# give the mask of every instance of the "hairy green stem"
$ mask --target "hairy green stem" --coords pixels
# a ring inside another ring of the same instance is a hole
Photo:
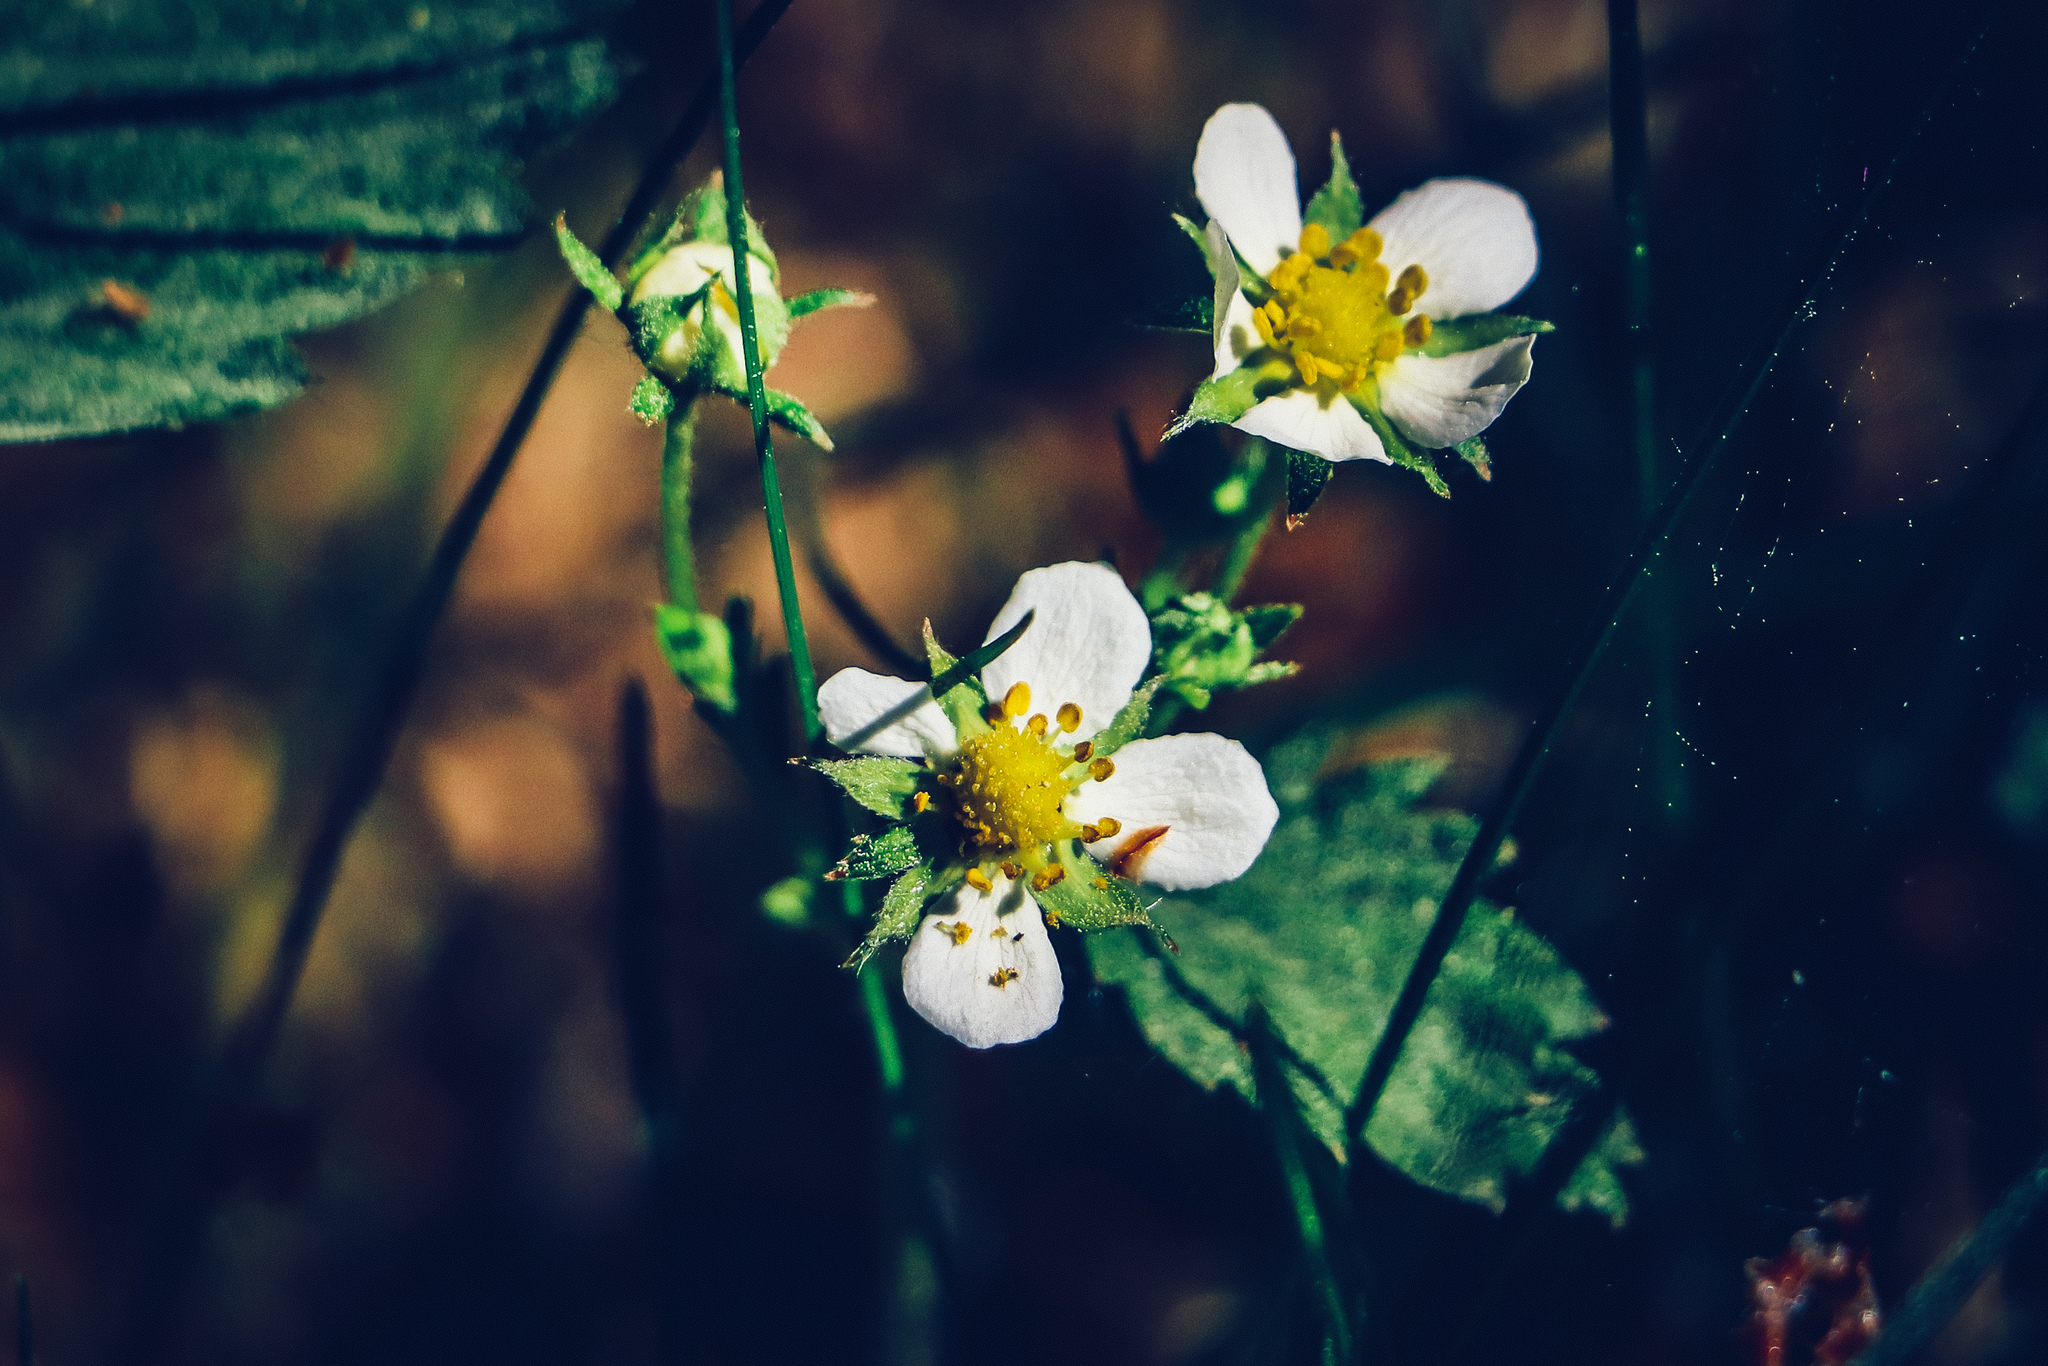
[[[727,229],[734,256],[733,291],[738,312],[754,438],[762,481],[765,513],[803,730],[803,746],[807,751],[823,733],[817,710],[817,684],[801,611],[770,427],[748,256],[734,68],[731,0],[716,0]]]
[[[1347,1144],[1358,1146],[1434,981],[1465,920],[1484,874],[1494,866],[1499,849],[1549,756],[1560,727],[1599,663],[1650,568],[1730,443],[1737,428],[1797,331],[1817,316],[1820,295],[1837,277],[1848,250],[1860,237],[1907,154],[1927,128],[1982,45],[1990,21],[1976,33],[1920,113],[1846,225],[1810,262],[1789,302],[1739,373],[1737,382],[1707,424],[1708,436],[1641,532],[1569,658],[1558,687],[1534,720],[1441,903],[1362,1075],[1359,1092],[1346,1114]]]
[[[693,396],[678,395],[677,407],[667,423],[661,467],[661,509],[664,568],[670,604],[694,613],[700,610],[695,578],[695,566],[690,517],[695,412]]]

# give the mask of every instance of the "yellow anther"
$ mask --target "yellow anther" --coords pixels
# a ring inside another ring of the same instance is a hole
[[[1062,866],[1055,864],[1044,869],[1034,876],[1031,881],[1032,889],[1037,892],[1043,892],[1059,882],[1066,876],[1066,870]]]
[[[1433,333],[1433,322],[1427,315],[1418,314],[1409,318],[1403,329],[1403,339],[1410,348],[1419,348],[1427,343]]]
[[[928,792],[921,790],[913,794],[911,801],[911,805],[914,812],[921,813],[927,810],[931,803],[931,798]]]
[[[1010,861],[1005,861],[999,865],[1003,873],[1013,880],[1022,876],[1022,870],[1020,866]]]
[[[1049,928],[1058,928],[1061,922],[1061,917],[1058,911],[1050,908],[1042,908],[1044,920]]]
[[[1000,725],[1007,719],[1002,702],[990,702],[982,710],[983,718],[992,725]]]
[[[1104,838],[1113,837],[1121,831],[1122,827],[1120,821],[1111,817],[1103,817],[1095,824]]]
[[[1414,303],[1413,295],[1403,286],[1398,284],[1386,295],[1386,304],[1389,311],[1396,316],[1405,315],[1412,307]]]
[[[963,945],[972,935],[972,928],[964,922],[942,922],[938,923],[933,927],[951,938],[955,946]]]
[[[1398,333],[1390,333],[1381,337],[1375,347],[1375,357],[1381,361],[1390,361],[1396,358],[1404,348],[1402,335]]]
[[[1315,263],[1305,253],[1297,252],[1275,266],[1268,276],[1268,284],[1277,291],[1292,292],[1298,289]]]
[[[1089,823],[1082,826],[1081,838],[1084,844],[1093,843],[1102,838],[1102,832],[1097,824]]]
[[[1254,310],[1252,317],[1255,328],[1263,344],[1270,347],[1279,345],[1272,324],[1263,310]]]
[[[993,883],[979,867],[968,869],[965,874],[965,880],[968,885],[983,893],[987,893],[993,890]]]
[[[1050,724],[1049,718],[1043,713],[1034,713],[1026,723],[1026,731],[1035,736],[1044,736],[1048,729]]]
[[[1331,244],[1328,231],[1320,225],[1311,223],[1304,226],[1299,236],[1299,248],[1301,253],[1319,260],[1330,256]]]
[[[1002,700],[1002,709],[1006,716],[1013,718],[1025,714],[1030,705],[1031,690],[1027,682],[1017,682],[1010,687]]]
[[[1075,746],[1072,757],[1075,762],[1084,763],[1088,761],[1094,751],[1092,741],[1083,741]]]
[[[1304,340],[1318,335],[1322,330],[1321,324],[1312,318],[1304,316],[1290,317],[1286,331],[1287,337],[1291,340]]]
[[[1098,890],[1106,890],[1108,886],[1107,878],[1102,876],[1097,876],[1093,881],[1092,885]]]
[[[1105,781],[1115,773],[1115,766],[1112,760],[1106,757],[1093,759],[1089,766],[1089,774],[1096,782]]]
[[[1019,975],[1018,970],[1011,968],[1002,968],[991,974],[988,980],[990,985],[999,989],[1006,987],[1008,983],[1017,979]]]
[[[1358,262],[1370,262],[1376,260],[1384,245],[1379,234],[1370,228],[1360,228],[1352,233],[1344,242],[1337,245],[1328,255],[1332,264],[1339,267],[1348,266]]]
[[[1077,730],[1082,718],[1082,711],[1074,702],[1062,703],[1056,713],[1056,720],[1062,732],[1071,733]]]
[[[1428,278],[1425,270],[1418,264],[1411,264],[1403,268],[1395,281],[1396,287],[1405,290],[1411,298],[1419,298],[1426,292],[1428,285]]]

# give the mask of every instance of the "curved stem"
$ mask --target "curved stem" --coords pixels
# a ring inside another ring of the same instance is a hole
[[[746,266],[748,241],[737,117],[731,6],[730,0],[715,0],[718,28],[719,66],[727,230],[734,257],[733,290],[738,313],[754,438],[760,468],[767,525],[803,730],[803,746],[807,751],[823,733],[817,710],[815,671],[802,618],[770,428],[750,269]]]

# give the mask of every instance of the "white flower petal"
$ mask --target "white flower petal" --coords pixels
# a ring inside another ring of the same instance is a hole
[[[1521,196],[1506,187],[1475,178],[1435,179],[1402,194],[1370,222],[1384,242],[1380,260],[1396,277],[1408,264],[1420,264],[1429,277],[1418,311],[1438,320],[1495,310],[1519,294],[1537,272],[1538,250],[1533,222]]]
[[[1533,337],[1525,335],[1467,352],[1441,357],[1401,355],[1379,375],[1381,409],[1403,435],[1428,448],[1447,447],[1475,436],[1491,424],[1530,375]]]
[[[1254,307],[1242,292],[1234,289],[1219,316],[1220,320],[1216,330],[1215,352],[1216,368],[1211,378],[1220,378],[1238,368],[1249,354],[1263,345],[1253,319]]]
[[[1170,890],[1206,887],[1244,874],[1262,850],[1279,816],[1258,762],[1236,741],[1207,733],[1173,735],[1132,742],[1114,753],[1115,772],[1106,781],[1085,783],[1066,803],[1067,814],[1085,823],[1112,816],[1122,825],[1118,835],[1086,847],[1119,874]]]
[[[1032,710],[1053,717],[1062,704],[1073,702],[1083,713],[1074,740],[1088,739],[1111,722],[1136,687],[1151,656],[1152,641],[1147,615],[1115,570],[1100,564],[1070,562],[1025,572],[988,631],[990,641],[1017,624],[1027,610],[1036,609],[1036,618],[1020,639],[983,671],[982,680],[991,700],[1000,701],[1016,682],[1029,684]]]
[[[1212,219],[1204,231],[1205,254],[1213,277],[1212,312],[1214,343],[1221,348],[1225,335],[1225,325],[1233,307],[1242,297],[1239,291],[1242,276],[1227,235],[1220,223]],[[1243,305],[1247,313],[1244,325],[1251,327],[1248,316],[1250,306],[1247,300]]]
[[[1260,402],[1233,423],[1235,427],[1295,449],[1311,452],[1333,461],[1371,459],[1391,463],[1380,440],[1365,418],[1342,396],[1325,396],[1305,388],[1295,388]]]
[[[970,1047],[981,1048],[1025,1041],[1047,1031],[1057,1019],[1064,995],[1061,971],[1040,912],[1021,882],[1015,883],[998,874],[988,894],[963,886],[953,897],[950,914],[925,916],[906,953],[902,964],[904,999],[924,1020]],[[963,938],[957,932],[963,925],[970,932]]]
[[[1199,140],[1193,169],[1197,196],[1211,218],[1221,223],[1244,260],[1262,275],[1297,247],[1302,225],[1295,161],[1284,133],[1268,111],[1254,103],[1225,104],[1208,121]]]
[[[829,678],[818,692],[819,713],[830,742],[843,750],[903,757],[939,757],[953,753],[959,746],[954,726],[932,698],[927,685],[847,667]]]

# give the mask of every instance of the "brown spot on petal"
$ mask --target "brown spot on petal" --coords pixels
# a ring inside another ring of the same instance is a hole
[[[1140,880],[1142,865],[1171,827],[1160,825],[1134,830],[1118,848],[1108,861],[1108,866],[1114,874],[1132,880]]]

